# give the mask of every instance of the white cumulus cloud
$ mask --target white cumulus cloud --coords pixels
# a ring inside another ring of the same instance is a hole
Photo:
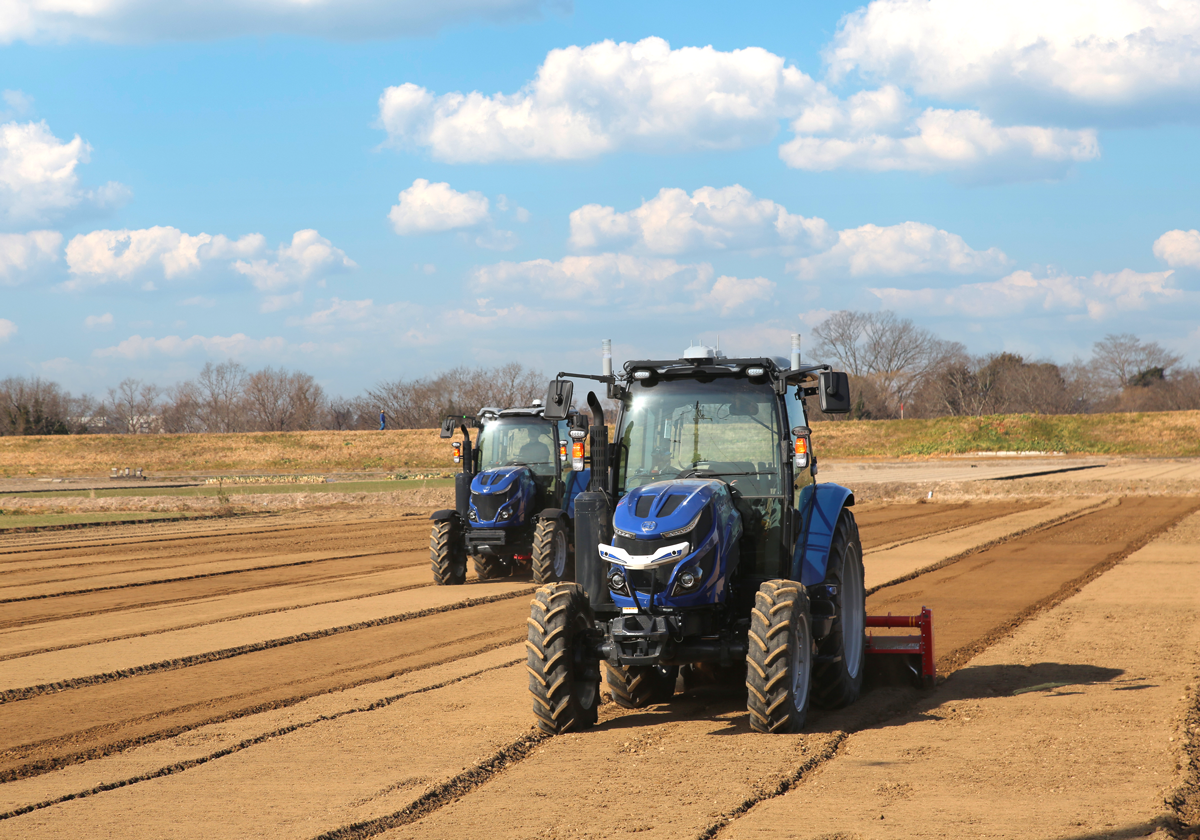
[[[105,313],[102,315],[95,315],[87,316],[84,321],[85,327],[89,329],[105,329],[111,327],[114,321],[113,317],[111,313]]]
[[[488,199],[478,191],[458,192],[445,182],[432,183],[425,179],[417,178],[411,186],[399,193],[399,203],[393,206],[389,214],[389,218],[396,233],[403,235],[437,232],[478,226],[490,220]]]
[[[911,110],[907,96],[893,85],[876,90],[860,92],[843,101],[829,96],[820,97],[791,124],[797,136],[779,148],[780,158],[790,167],[814,171],[853,168],[875,171],[904,170],[923,172],[956,171],[971,173],[978,178],[1039,178],[1062,177],[1073,163],[1098,158],[1100,146],[1094,129],[1078,130],[1027,125],[1001,126],[978,111],[927,108],[918,114]]]
[[[768,142],[777,132],[780,118],[796,114],[816,83],[769,50],[753,47],[725,52],[708,46],[674,49],[662,38],[650,37],[635,43],[609,41],[551,50],[530,84],[514,94],[452,93],[438,95],[410,82],[386,89],[380,99],[380,121],[394,146],[427,148],[435,159],[456,162],[483,162],[499,160],[588,158],[620,148],[668,151],[736,148]]]
[[[434,4],[417,0],[196,0],[177,0],[168,4],[151,0],[7,0],[0,15],[0,44],[22,39],[31,41],[85,39],[114,42],[143,42],[159,40],[196,40],[253,35],[285,34],[346,40],[387,38],[431,33],[443,27],[475,20],[507,21],[534,17],[547,7],[570,5],[546,0],[440,0]]]
[[[1200,231],[1194,229],[1189,231],[1179,230],[1169,231],[1157,239],[1153,246],[1153,254],[1174,268],[1182,267],[1200,268]]]
[[[831,276],[891,276],[931,273],[966,274],[1000,272],[1009,262],[1007,256],[996,247],[981,251],[973,249],[959,236],[927,224],[909,221],[898,225],[882,227],[871,224],[838,232],[835,246],[822,253],[788,262],[788,270],[805,280],[820,279]]]
[[[737,310],[753,310],[755,306],[769,304],[774,284],[764,278],[743,279],[727,276],[713,279],[714,271],[709,263],[680,263],[672,259],[644,257],[618,253],[606,253],[596,255],[568,256],[558,261],[543,259],[520,262],[502,262],[475,269],[471,285],[479,293],[494,299],[526,294],[549,300],[574,301],[590,305],[617,305],[645,312],[716,309],[725,314]]]
[[[21,275],[38,265],[57,261],[58,253],[63,237],[58,231],[40,230],[24,234],[0,234],[0,284],[10,285],[20,281]]]
[[[239,260],[234,264],[235,270],[249,278],[257,290],[267,292],[278,292],[291,286],[298,285],[315,275],[336,273],[357,267],[356,263],[315,230],[308,229],[295,232],[290,245],[280,245],[271,259]]]
[[[1183,106],[1200,103],[1200,9],[1190,0],[1058,0],[1048,3],[1037,0],[877,0],[845,17],[825,56],[834,79],[855,71],[864,77],[902,84],[925,96],[984,102],[1017,114],[1035,107],[1039,113],[1051,113],[1050,105],[1064,103],[1093,118],[1113,112],[1184,115]]]
[[[67,266],[73,278],[64,285],[69,289],[125,281],[149,273],[159,274],[168,280],[197,271],[206,262],[251,255],[264,249],[265,239],[259,234],[250,234],[234,240],[224,236],[204,233],[189,235],[171,226],[156,226],[148,229],[132,230],[99,230],[73,237],[66,249]]]
[[[631,246],[657,254],[676,255],[700,251],[741,250],[795,246],[810,250],[831,245],[833,237],[825,220],[790,214],[785,207],[771,200],[757,198],[746,188],[736,184],[725,188],[702,187],[689,194],[680,188],[663,188],[656,197],[627,212],[617,212],[614,208],[595,204],[586,205],[570,213],[571,243],[577,249],[622,248]]]
[[[197,352],[229,358],[233,358],[256,354],[277,354],[286,349],[310,350],[308,345],[290,345],[281,337],[271,337],[263,339],[252,339],[241,332],[230,336],[207,336],[194,335],[188,338],[173,335],[157,338],[134,335],[111,347],[94,350],[93,355],[97,357],[108,357],[135,360],[161,356],[178,357]]]
[[[1126,269],[1112,274],[1097,272],[1089,277],[1066,274],[1052,274],[1040,277],[1027,270],[1016,271],[993,282],[966,284],[949,289],[933,288],[912,289],[890,288],[870,288],[887,308],[931,315],[957,315],[984,319],[1042,313],[1079,314],[1098,320],[1131,309],[1147,309],[1152,303],[1168,301],[1181,293],[1171,286],[1172,271],[1143,273]]]
[[[91,149],[77,134],[71,141],[63,142],[53,135],[46,123],[42,122],[10,122],[0,125],[0,223],[13,224],[43,221],[59,217],[77,208],[103,208],[121,204],[128,196],[128,189],[113,181],[96,190],[87,190],[81,187],[76,171],[77,166],[88,161]]]
[[[0,343],[6,342],[19,331],[15,323],[7,319],[0,318]]]

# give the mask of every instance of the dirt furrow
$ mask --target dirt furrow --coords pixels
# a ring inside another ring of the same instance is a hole
[[[1021,512],[1035,510],[1045,506],[1045,501],[1007,501],[992,503],[967,502],[953,503],[927,503],[923,500],[909,504],[894,504],[854,509],[859,526],[864,550],[868,552],[886,545],[898,545]]]
[[[153,671],[40,695],[0,706],[0,781],[45,772],[62,765],[107,754],[213,722],[291,704],[312,696],[391,677],[413,668],[457,659],[522,638],[528,598],[525,593],[515,593],[489,603],[461,604],[425,615],[377,623],[368,627],[245,652],[232,657],[198,661],[186,667]]]
[[[114,627],[111,612],[96,612],[83,616],[24,625],[0,631],[0,661],[66,649],[182,630],[312,607],[358,600],[433,586],[427,563],[413,566],[403,566],[386,572],[333,580],[334,585],[308,584],[293,586],[267,587],[263,590],[197,599],[188,598],[147,607],[132,608],[123,612],[120,624]],[[477,579],[472,575],[467,581],[473,583]]]
[[[530,703],[513,669],[494,672],[498,680],[469,678],[360,716],[348,731],[338,721],[232,742],[236,750],[163,775],[113,777],[138,781],[115,790],[93,785],[99,793],[13,818],[9,826],[26,836],[60,834],[65,827],[133,837],[157,824],[196,821],[199,831],[216,802],[229,837],[250,830],[260,836],[484,836],[607,837],[620,830],[674,837],[714,831],[805,780],[839,750],[846,734],[919,701],[911,689],[880,688],[846,711],[814,714],[806,734],[767,739],[749,732],[740,692],[698,688],[668,705],[627,713],[606,705],[600,727],[593,731],[524,743]],[[523,638],[527,600],[516,598],[390,624],[377,624],[282,646],[0,705],[0,780],[32,777],[49,769],[116,753],[226,720],[231,722],[443,662],[452,662]],[[1033,555],[1041,538],[1054,534],[1054,552],[1072,554],[1079,545],[1094,559],[1081,574],[1077,564],[1051,562],[1044,576],[1019,571],[1040,562],[1028,553],[977,561],[1005,543],[937,571],[945,572],[976,560],[958,579],[949,575],[921,593],[888,586],[872,596],[872,612],[881,596],[924,597],[935,612],[940,652],[948,651],[941,624],[953,622],[962,592],[975,596],[961,611],[978,610],[980,598],[1016,581],[1029,581],[1026,604],[1002,598],[984,634],[1027,608],[1040,609],[1093,568],[1116,562],[1126,547],[1147,539],[1181,510],[1179,500],[1150,500],[1141,508],[1124,503],[1009,542],[1029,541]],[[931,505],[900,512],[868,507],[861,510],[865,543],[876,546],[948,531],[1030,509]],[[475,723],[491,727],[484,742],[467,730]],[[955,631],[969,638],[981,625],[968,622]],[[630,777],[639,780],[637,797],[628,796]],[[260,593],[292,597],[269,585]]]
[[[157,580],[78,592],[32,597],[18,601],[0,602],[0,629],[54,620],[71,619],[104,613],[175,604],[302,584],[319,586],[402,568],[429,565],[428,547],[424,546],[403,552],[334,557],[275,564],[167,580]]]
[[[524,659],[515,659],[402,692],[383,696],[364,705],[341,709],[334,712],[306,718],[266,732],[259,733],[217,750],[159,767],[138,775],[100,783],[88,789],[69,792],[50,799],[22,805],[0,814],[1,821],[30,812],[146,781],[177,774],[307,728],[339,719],[345,716],[372,712],[413,696],[448,687],[501,668],[511,667],[522,663]],[[462,789],[463,780],[457,784],[440,785],[437,791]],[[481,784],[479,767],[467,772]],[[501,764],[494,764],[495,769],[500,769]]]
[[[67,547],[51,540],[38,547],[17,547],[12,545],[12,538],[5,538],[0,553],[0,568],[9,571],[25,568],[51,570],[126,561],[149,564],[182,559],[186,561],[212,554],[244,554],[248,551],[267,554],[308,546],[310,550],[338,550],[353,542],[376,548],[385,548],[395,539],[405,534],[414,537],[428,530],[428,520],[419,518],[404,517],[390,520],[348,520],[340,523],[306,526],[277,521],[228,532],[203,531],[175,536],[160,535],[135,537],[123,540],[98,539]]]
[[[419,822],[381,835],[387,837],[528,837],[532,813],[545,836],[610,837],[615,830],[664,837],[705,835],[790,788],[791,780],[828,760],[840,739],[920,701],[908,688],[875,690],[849,709],[814,715],[805,734],[767,738],[750,732],[740,696],[717,698],[694,714],[676,712],[679,703],[621,716],[592,731],[554,739],[484,787]],[[869,601],[869,611],[909,612],[925,604],[933,609],[943,665],[951,669],[961,663],[955,652],[981,649],[1003,637],[1022,621],[1064,597],[1063,589],[1078,586],[1089,570],[1107,568],[1200,506],[1196,499],[1125,499],[1116,507],[1095,512],[986,550],[905,584],[881,590]],[[630,778],[637,778],[637,796],[628,796]]]

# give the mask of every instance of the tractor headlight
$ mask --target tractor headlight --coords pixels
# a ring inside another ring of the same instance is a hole
[[[611,590],[622,594],[629,595],[627,580],[623,572],[619,568],[615,568],[610,573],[608,577],[608,585]]]
[[[506,521],[510,519],[514,516],[517,505],[513,502],[508,502],[498,513],[497,521]]]
[[[684,527],[663,533],[659,536],[662,538],[669,538],[679,536],[687,533],[695,529],[704,512],[703,510],[695,516],[693,520]]]
[[[477,512],[475,507],[471,504],[468,511],[468,519],[473,522],[477,522],[479,521]]]
[[[675,577],[675,581],[670,593],[671,596],[689,594],[698,590],[712,574],[717,555],[717,544],[713,544],[698,557],[688,562],[688,565],[681,569]]]

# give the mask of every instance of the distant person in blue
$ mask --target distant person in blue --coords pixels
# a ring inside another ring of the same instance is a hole
[[[385,413],[381,410],[380,417],[380,423],[379,430],[385,430],[386,424],[386,417]]]

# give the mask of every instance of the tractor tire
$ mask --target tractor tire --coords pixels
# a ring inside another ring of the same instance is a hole
[[[431,564],[435,583],[439,585],[460,585],[465,582],[466,572],[466,554],[462,547],[458,525],[452,520],[444,520],[435,523],[431,532],[430,543]]]
[[[550,735],[587,728],[596,722],[599,704],[600,663],[589,650],[588,635],[594,620],[591,608],[583,589],[575,583],[556,583],[539,587],[531,603],[526,646],[530,688],[538,729]]]
[[[843,508],[834,532],[824,584],[831,586],[835,618],[830,632],[818,644],[813,670],[812,701],[820,707],[828,709],[839,708],[853,703],[861,693],[865,668],[865,590],[861,543],[857,526],[852,511]]]
[[[648,666],[634,666],[622,667],[606,663],[606,683],[614,702],[619,706],[629,709],[643,708],[651,705],[670,701],[674,694],[677,676],[679,671],[678,667]]]
[[[472,556],[474,569],[479,580],[487,580],[496,579],[512,573],[505,568],[503,561],[496,557],[491,557],[477,554]]]
[[[536,524],[533,541],[532,554],[532,575],[534,584],[541,584],[573,580],[574,571],[567,528],[560,519],[540,519]]]
[[[769,733],[786,733],[799,731],[806,719],[813,662],[813,645],[807,593],[801,583],[784,580],[762,582],[756,595],[748,637],[746,686],[748,690],[747,703],[752,730]]]

